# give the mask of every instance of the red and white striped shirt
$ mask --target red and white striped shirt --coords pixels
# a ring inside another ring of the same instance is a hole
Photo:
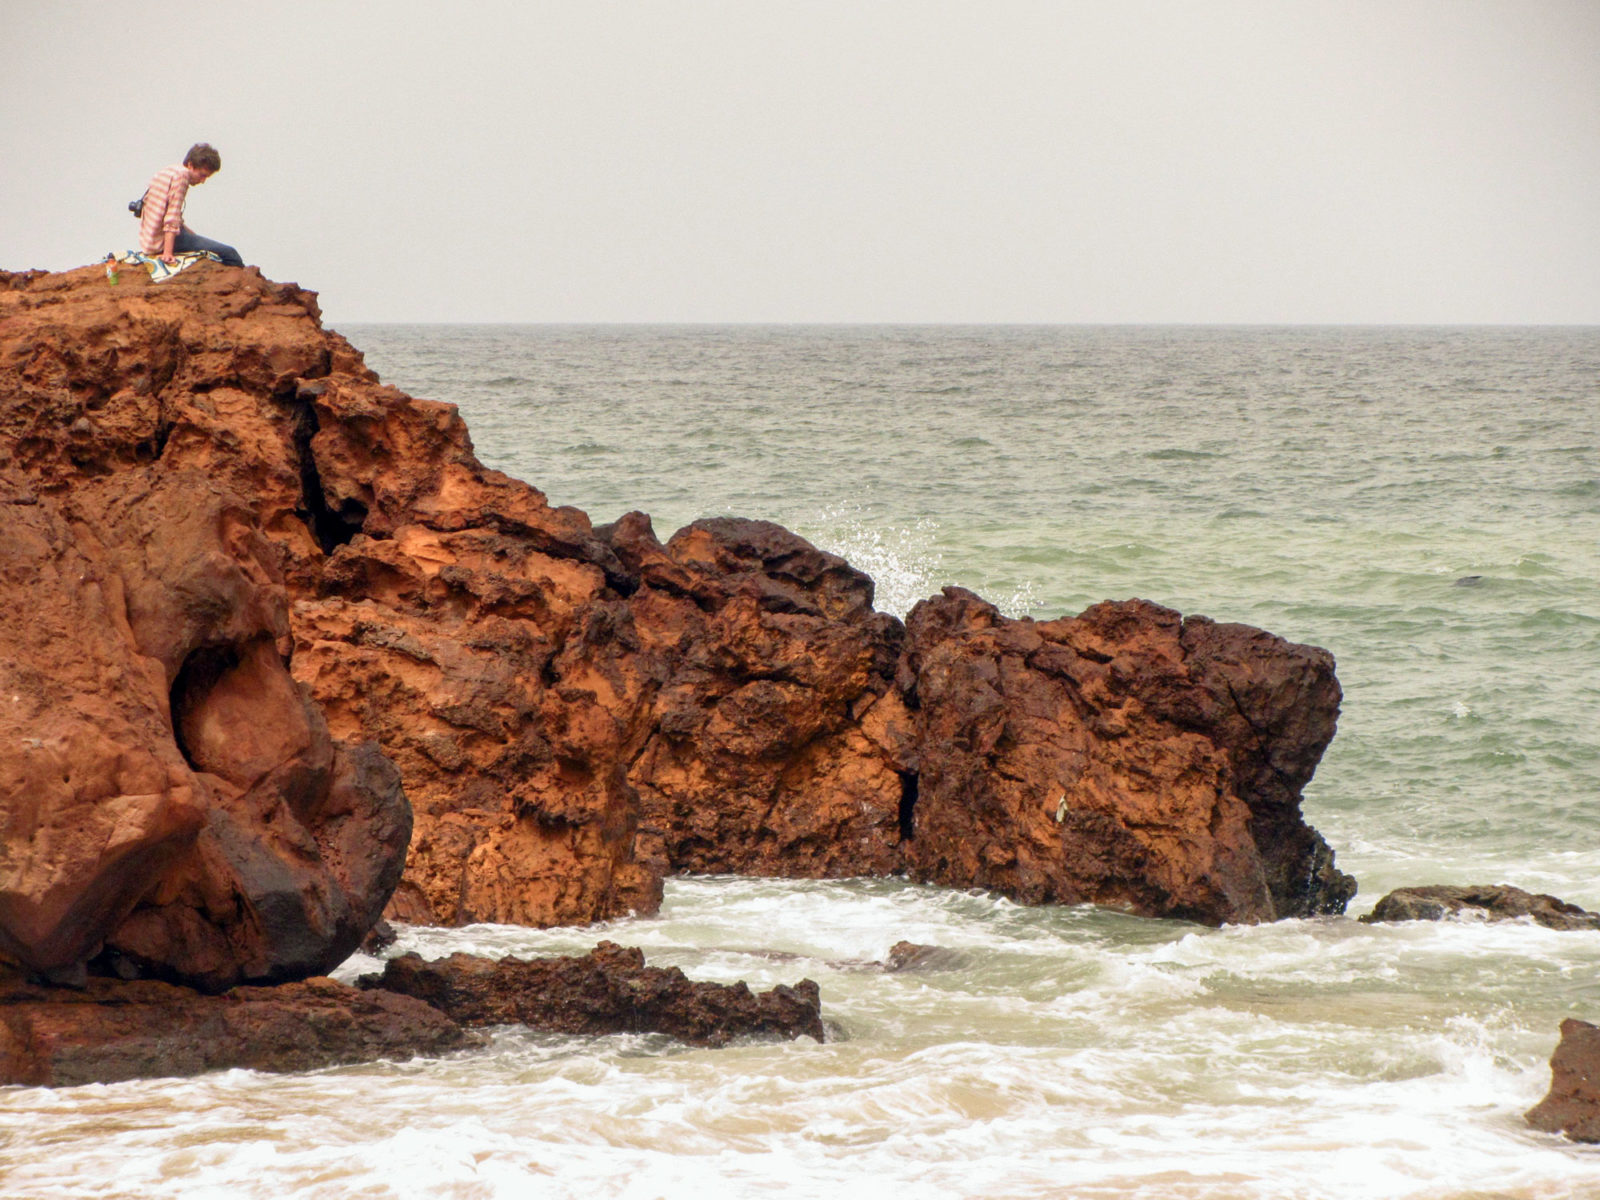
[[[183,226],[182,217],[186,193],[190,185],[188,169],[181,164],[160,170],[152,179],[145,195],[140,227],[140,250],[146,255],[159,255],[165,248],[165,232],[179,233]]]

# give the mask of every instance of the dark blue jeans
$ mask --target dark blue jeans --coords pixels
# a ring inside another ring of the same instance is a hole
[[[175,237],[173,248],[175,253],[202,251],[209,251],[218,255],[224,265],[240,267],[245,265],[241,257],[233,247],[184,230]]]

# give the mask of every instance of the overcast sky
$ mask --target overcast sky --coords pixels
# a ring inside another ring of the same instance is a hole
[[[236,246],[268,275],[319,290],[330,321],[1233,322],[1600,323],[1600,0],[1264,0],[940,3],[936,0],[571,2],[230,3],[0,0],[0,268],[71,268],[137,242],[125,203],[198,139],[221,149],[224,171],[189,196],[188,224]]]

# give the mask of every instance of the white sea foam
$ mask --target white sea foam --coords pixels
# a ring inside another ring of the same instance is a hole
[[[704,877],[670,881],[663,915],[584,931],[402,929],[399,948],[526,953],[580,952],[601,935],[646,947],[650,961],[674,961],[699,978],[748,978],[759,987],[807,975],[821,982],[826,1013],[841,1040],[694,1050],[657,1037],[571,1038],[502,1030],[488,1050],[427,1062],[370,1065],[284,1079],[236,1071],[192,1081],[0,1094],[0,1106],[22,1121],[51,1120],[50,1144],[6,1146],[21,1195],[81,1195],[131,1161],[117,1194],[155,1194],[183,1180],[186,1195],[681,1196],[712,1188],[720,1195],[867,1196],[891,1187],[939,1196],[1311,1197],[1583,1196],[1600,1164],[1594,1153],[1527,1131],[1519,1115],[1543,1093],[1554,1026],[1569,994],[1600,990],[1600,937],[1505,925],[1431,923],[1370,927],[1335,918],[1213,930],[1079,909],[1041,910],[893,881],[783,882]],[[959,952],[939,968],[887,974],[871,966],[900,935]]]
[[[1597,1164],[1594,1154],[1527,1131],[1518,1116],[1543,1090],[1552,1028],[1505,1003],[1500,989],[1600,971],[1600,946],[1536,929],[1451,925],[1370,928],[1332,919],[1213,930],[1077,910],[1037,910],[890,881],[819,883],[697,879],[670,882],[665,916],[614,923],[603,933],[697,965],[695,972],[819,978],[828,1015],[847,1029],[845,1040],[693,1050],[654,1037],[569,1038],[503,1030],[487,1050],[423,1062],[376,1064],[284,1078],[237,1071],[190,1080],[0,1094],[9,1128],[31,1124],[51,1134],[5,1144],[11,1195],[456,1196],[875,1196],[890,1188],[937,1196],[1312,1197],[1584,1196]],[[460,931],[402,930],[402,944],[528,953],[579,949],[596,935],[475,927]],[[883,953],[886,925],[962,951],[953,967],[887,975],[852,960]]]

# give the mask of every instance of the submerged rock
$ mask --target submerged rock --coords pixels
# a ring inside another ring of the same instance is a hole
[[[966,957],[959,951],[941,947],[901,941],[892,946],[883,964],[884,971],[890,973],[917,971],[931,971],[956,969],[966,965]]]
[[[1551,1058],[1552,1083],[1547,1097],[1525,1115],[1529,1124],[1544,1132],[1563,1133],[1572,1140],[1582,1142],[1600,1142],[1600,1026],[1574,1019],[1566,1019],[1560,1027],[1561,1038]]]
[[[366,992],[322,978],[271,987],[239,987],[218,996],[155,981],[90,980],[84,989],[32,986],[16,981],[0,982],[0,1083],[59,1087],[153,1077],[193,1075],[213,1070],[243,1068],[277,1072],[301,1072],[338,1064],[438,1054],[478,1044],[479,1039],[430,1006],[391,992]]]
[[[641,951],[602,941],[590,955],[525,960],[513,958],[493,960],[461,953],[430,962],[410,953],[388,961],[382,974],[363,976],[360,987],[395,992],[427,1002],[465,1026],[521,1024],[537,1029],[574,1034],[663,1033],[695,1045],[718,1048],[741,1036],[789,1038],[809,1036],[823,1042],[819,989],[810,979],[755,994],[742,982],[729,985],[689,981],[678,968],[647,968]]]
[[[1600,915],[1546,894],[1534,894],[1509,885],[1455,886],[1440,885],[1397,889],[1384,896],[1361,921],[1375,923],[1469,917],[1492,921],[1500,921],[1526,917],[1545,927],[1560,930],[1600,930]]]
[[[398,939],[398,932],[387,920],[379,919],[361,942],[359,949],[362,953],[375,956],[395,943]]]

